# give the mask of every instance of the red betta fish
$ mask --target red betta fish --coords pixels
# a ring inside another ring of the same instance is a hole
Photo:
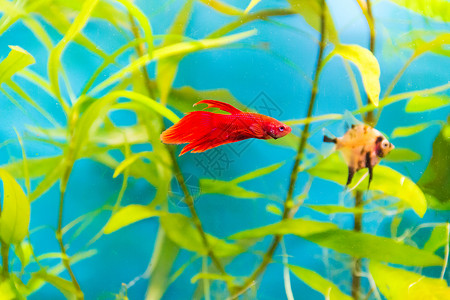
[[[163,143],[170,144],[182,144],[189,143],[181,151],[180,156],[191,150],[195,153],[203,152],[207,150],[224,144],[236,142],[251,138],[264,139],[276,139],[284,136],[291,132],[291,128],[275,119],[261,114],[255,113],[244,112],[226,103],[214,100],[202,100],[193,105],[206,104],[208,108],[213,106],[231,114],[223,114],[204,111],[198,111],[190,112],[174,125],[163,132],[160,137]]]

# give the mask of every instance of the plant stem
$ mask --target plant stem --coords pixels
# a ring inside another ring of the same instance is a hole
[[[73,164],[69,162],[61,179],[60,192],[60,199],[58,217],[58,221],[56,233],[56,238],[60,247],[61,251],[61,256],[62,262],[64,266],[69,274],[72,282],[77,292],[76,297],[77,299],[82,300],[85,298],[79,284],[71,268],[69,258],[66,251],[63,241],[62,232],[63,216],[64,198],[67,185],[69,179]]]
[[[302,132],[300,142],[295,159],[292,171],[291,170],[289,185],[283,211],[282,220],[291,218],[291,209],[293,205],[293,197],[295,185],[298,177],[300,164],[301,164],[309,133],[310,122],[306,122]],[[318,89],[319,78],[322,68],[322,64],[324,49],[326,44],[325,37],[325,30],[326,26],[325,21],[325,1],[323,0],[321,2],[322,11],[321,9],[321,28],[320,32],[321,38],[319,45],[317,61],[311,94],[307,112],[307,119],[311,118],[313,111]],[[275,251],[282,238],[282,235],[275,235],[269,248],[265,254],[261,263],[247,279],[242,286],[236,289],[231,298],[235,298],[244,293],[265,270],[267,266],[271,261]]]
[[[147,70],[146,66],[143,66],[141,69],[142,74],[145,86],[148,92],[150,98],[155,99],[155,97],[152,86],[151,87],[150,77]],[[129,18],[132,32],[136,40],[141,38],[139,31],[139,29],[131,13],[128,13]],[[138,57],[143,57],[146,51],[144,43],[143,42],[136,45],[135,48]]]
[[[9,278],[9,245],[2,241],[1,242],[1,247],[2,265],[2,278],[5,279]]]
[[[186,204],[189,208],[193,222],[202,239],[203,244],[207,252],[207,254],[211,259],[213,263],[216,267],[223,275],[226,274],[225,270],[220,261],[215,254],[210,245],[205,232],[203,228],[200,220],[195,209],[194,204],[193,198],[188,189],[183,176],[174,152],[172,148],[167,145],[167,151],[169,152],[172,162],[174,170],[174,175],[180,186],[183,192]],[[145,66],[140,69],[144,77],[145,86],[147,90],[149,97],[156,101],[153,94],[153,90],[152,85],[147,71]],[[137,26],[132,16],[129,15],[131,24],[133,29],[133,34],[136,40],[140,38],[140,34]],[[135,47],[137,53],[139,57],[143,56],[145,50],[142,44]],[[164,131],[164,126],[161,119],[161,127]]]
[[[211,259],[214,264],[217,268],[223,275],[226,274],[225,270],[221,263],[213,251],[207,239],[207,236],[203,228],[200,220],[195,209],[194,204],[193,198],[190,193],[188,189],[183,176],[180,168],[177,162],[174,151],[171,149],[167,149],[170,153],[173,162],[174,172],[175,177],[180,185],[184,195],[185,202],[189,208],[193,222],[199,233],[202,239],[204,246],[207,251],[207,254]]]
[[[361,263],[361,259],[357,258],[353,258],[352,275],[352,295],[353,299],[358,300],[359,298],[360,283]],[[358,212],[354,214],[354,231],[358,232],[362,232],[362,213]],[[359,210],[362,210],[363,204],[363,191],[355,191],[355,203],[354,207]]]
[[[9,245],[6,243],[2,241],[0,243],[1,250],[0,248],[0,253],[2,257],[2,279],[6,279],[9,278]],[[0,200],[0,217],[1,215],[2,208],[1,203],[1,198]]]
[[[367,20],[370,32],[370,40],[369,49],[374,55],[375,53],[375,41],[376,37],[375,24],[372,12],[372,7],[371,0],[367,0]],[[374,117],[373,111],[368,111],[366,115],[366,123],[370,124],[372,127],[376,122],[376,121]],[[370,100],[368,96],[367,99],[367,104],[370,104]]]

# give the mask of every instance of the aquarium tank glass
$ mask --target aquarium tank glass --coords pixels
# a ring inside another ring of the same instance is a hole
[[[0,264],[0,299],[300,299],[357,300],[450,299],[449,243],[450,215],[450,0],[7,0],[0,0]]]

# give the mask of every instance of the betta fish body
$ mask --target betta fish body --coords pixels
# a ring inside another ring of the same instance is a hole
[[[373,169],[376,164],[394,148],[394,145],[389,142],[379,131],[365,124],[358,125],[352,125],[350,129],[340,138],[331,138],[325,135],[324,138],[324,142],[334,143],[336,146],[336,150],[340,150],[348,166],[348,177],[346,185],[347,186],[351,183],[354,173],[363,168],[368,168],[369,172],[369,187],[373,177]]]
[[[231,114],[222,114],[204,111],[198,111],[190,112],[174,125],[166,130],[161,135],[161,141],[167,144],[182,144],[189,143],[181,151],[180,156],[191,150],[194,153],[203,152],[207,150],[224,144],[236,142],[250,138],[265,139],[276,139],[284,136],[291,132],[291,128],[271,117],[256,113],[244,112],[226,103],[214,100],[202,100],[193,105],[206,104],[208,108],[213,106]]]

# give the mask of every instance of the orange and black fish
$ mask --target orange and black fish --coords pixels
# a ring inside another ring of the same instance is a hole
[[[340,150],[348,166],[348,178],[346,186],[348,186],[351,182],[355,172],[363,168],[368,168],[369,172],[369,187],[373,177],[373,167],[394,148],[394,145],[388,141],[386,137],[382,135],[379,131],[367,125],[361,124],[359,125],[353,125],[341,138],[331,138],[325,135],[323,140],[325,142],[334,143],[336,146],[336,150]]]
[[[160,137],[162,142],[168,144],[182,144],[189,143],[181,151],[180,156],[191,150],[194,153],[203,152],[207,150],[224,144],[236,142],[251,138],[264,139],[275,139],[283,137],[291,132],[291,128],[279,121],[271,117],[256,113],[244,112],[226,103],[214,100],[202,100],[193,105],[208,104],[207,108],[214,107],[231,114],[223,114],[204,111],[198,111],[190,112],[174,125],[163,132]]]

